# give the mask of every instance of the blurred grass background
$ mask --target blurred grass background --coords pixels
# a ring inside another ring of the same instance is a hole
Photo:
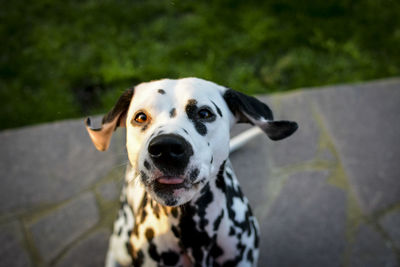
[[[9,1],[1,0],[0,19],[0,129],[17,127],[36,123],[83,116],[107,111],[126,87],[142,82],[166,77],[173,78],[194,76],[210,80],[250,94],[283,91],[301,87],[360,81],[400,75],[400,0],[349,0],[303,1],[281,0],[252,1],[136,0],[99,0],[79,1],[23,0]]]

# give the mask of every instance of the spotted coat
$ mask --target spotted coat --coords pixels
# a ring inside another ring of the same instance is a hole
[[[259,235],[257,221],[253,215],[247,199],[243,194],[228,160],[222,164],[217,176],[205,185],[198,196],[182,206],[174,207],[163,206],[154,200],[143,190],[141,195],[134,198],[140,199],[139,204],[128,204],[126,190],[130,185],[126,184],[122,196],[121,208],[118,213],[118,217],[114,225],[113,239],[117,240],[125,245],[123,249],[126,253],[127,263],[136,266],[250,266],[254,266],[255,262],[258,257]],[[126,175],[132,175],[128,171]]]
[[[297,129],[297,123],[288,121],[273,121],[272,112],[267,105],[255,98],[195,77],[176,80],[162,80],[141,84],[124,92],[114,107],[103,119],[101,128],[93,128],[89,118],[86,123],[88,132],[96,148],[103,151],[108,148],[112,134],[117,127],[127,127],[126,143],[129,160],[124,187],[121,196],[121,204],[110,241],[110,245],[106,260],[106,267],[130,266],[256,266],[259,252],[259,236],[257,220],[253,215],[247,199],[243,194],[229,161],[229,131],[232,125],[237,122],[251,123],[259,127],[273,140],[278,140],[288,137]]]

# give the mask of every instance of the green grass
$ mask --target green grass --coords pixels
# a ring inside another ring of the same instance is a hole
[[[83,116],[107,111],[125,88],[140,82],[167,77],[174,78],[193,76],[204,78],[250,94],[283,91],[300,87],[360,81],[400,75],[400,1],[355,0],[297,1],[288,0],[258,1],[214,1],[210,4],[205,1],[120,0],[74,1],[27,0],[11,1],[1,0],[0,23],[0,129],[16,127],[42,122]]]

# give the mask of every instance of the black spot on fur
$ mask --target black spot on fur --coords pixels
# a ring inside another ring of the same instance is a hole
[[[150,124],[145,124],[141,129],[142,132],[146,131],[149,125]]]
[[[171,109],[169,113],[170,117],[170,118],[174,118],[176,115],[176,109],[174,108],[172,109]]]
[[[124,216],[124,221],[127,222],[127,216],[125,210],[122,210],[123,218]]]
[[[128,240],[125,244],[125,247],[128,253],[131,257],[134,262],[134,253],[135,255],[134,249],[132,245]]]
[[[213,157],[212,155],[210,162],[211,165],[213,162]]]
[[[180,220],[179,225],[180,230],[181,228],[181,233],[180,238],[182,246],[187,249],[191,249],[193,257],[196,262],[202,262],[204,256],[203,252],[203,248],[207,247],[211,244],[212,240],[205,231],[198,230],[196,227],[192,227],[196,224],[193,218],[194,218],[197,213],[197,208],[188,204],[184,206],[183,213]]]
[[[244,255],[244,251],[246,247],[241,243],[239,242],[237,245],[237,256],[233,259],[225,262],[222,266],[230,266],[235,267],[233,266],[238,266],[238,264],[241,260]]]
[[[223,117],[222,113],[219,107],[212,101],[211,101],[215,107],[217,111],[217,113],[221,116],[219,117]]]
[[[152,242],[152,241],[154,237],[154,233],[153,229],[149,228],[147,229],[146,230],[145,235],[147,240],[150,242]]]
[[[240,240],[242,237],[242,233],[238,233],[237,235],[237,239]]]
[[[163,95],[167,93],[162,89],[160,89],[159,88],[158,93]]]
[[[139,224],[137,223],[135,223],[133,229],[133,234],[138,237],[139,235]]]
[[[259,237],[256,233],[255,235],[255,240],[254,244],[255,248],[258,248],[259,246]],[[256,226],[254,221],[252,221],[252,224],[254,232],[257,233]]]
[[[187,130],[183,128],[181,129],[187,134],[189,134]]]
[[[160,255],[158,253],[156,245],[154,243],[150,242],[148,251],[151,258],[157,262],[161,261],[160,260]]]
[[[144,185],[148,185],[149,183],[149,178],[145,172],[141,171],[140,173],[141,179]]]
[[[141,249],[137,253],[136,257],[133,258],[133,266],[138,267],[142,266],[144,262],[144,254]]]
[[[150,171],[151,167],[148,161],[145,160],[144,162],[144,166],[148,171],[149,169]]]
[[[120,236],[122,232],[122,226],[121,226],[118,231],[117,236]]]
[[[148,252],[151,258],[157,262],[161,261],[160,260],[160,256],[157,250],[157,248],[155,244],[153,243],[154,235],[154,230],[150,228],[147,228],[145,234],[146,238],[149,243],[149,245]]]
[[[249,262],[253,263],[254,262],[253,253],[253,252],[250,248],[247,254],[247,258]]]
[[[236,234],[235,230],[233,226],[230,227],[229,236],[232,236]]]
[[[156,203],[158,202],[154,203],[153,212],[154,214],[157,218],[158,220],[160,217],[160,207],[158,203]]]
[[[226,175],[232,182],[233,178],[232,174],[227,171],[226,174]]]
[[[199,169],[195,168],[195,169],[191,171],[190,175],[190,179],[192,182],[196,180],[197,179],[200,172]]]
[[[180,234],[178,228],[176,226],[172,226],[171,229],[175,237],[179,238],[180,236]]]
[[[243,194],[240,187],[236,190],[232,187],[227,185],[225,182],[224,174],[226,174],[225,167],[225,162],[221,165],[216,181],[216,186],[223,192],[226,197],[227,209],[229,218],[233,223],[236,230],[233,232],[231,228],[230,234],[238,230],[238,234],[243,234],[241,233],[247,232],[250,236],[252,229],[252,225],[249,219],[252,215],[251,209],[248,205],[247,207],[244,221],[236,221],[235,217],[236,214],[233,208],[233,201],[235,197],[241,199],[239,200],[244,201]],[[227,175],[228,179],[232,179],[233,178]]]
[[[193,99],[190,99],[187,104],[185,110],[189,119],[192,121],[196,130],[200,135],[205,136],[207,133],[207,129],[204,123],[198,118],[197,113],[198,109],[197,105],[197,101]]]
[[[219,171],[217,175],[216,184],[217,188],[218,188],[223,192],[225,193],[226,191],[226,186],[223,175],[225,168],[226,161],[224,161],[221,165]]]
[[[222,248],[218,246],[216,239],[216,237],[218,236],[214,235],[213,240],[212,247],[211,247],[209,256],[213,257],[214,260],[223,254],[223,252]],[[212,261],[212,259],[208,259],[208,262]],[[213,266],[216,266],[216,263],[214,263]]]
[[[200,229],[204,229],[207,224],[208,224],[208,220],[206,218],[206,209],[208,206],[213,200],[213,194],[210,188],[209,184],[206,184],[201,191],[201,197],[197,200],[195,204],[196,204],[198,208],[197,212],[199,217],[200,217]]]
[[[171,197],[164,199],[165,205],[170,206],[176,206],[177,202],[177,200],[175,198]]]
[[[171,214],[172,214],[174,218],[178,218],[179,212],[178,214],[178,209],[175,207],[171,209]]]
[[[169,214],[167,207],[163,205],[161,205],[161,207],[163,211],[164,215],[168,216]]]
[[[170,252],[163,252],[161,255],[161,257],[165,265],[172,266],[176,266],[179,260],[179,255],[176,253],[172,251],[168,251]]]
[[[140,214],[140,222],[143,223],[145,221],[147,214],[145,207],[146,207],[147,199],[146,194],[145,197],[144,196],[142,203],[144,205],[139,208]]]
[[[222,210],[221,213],[216,219],[213,226],[213,230],[216,231],[217,231],[223,218],[224,214],[224,210]]]

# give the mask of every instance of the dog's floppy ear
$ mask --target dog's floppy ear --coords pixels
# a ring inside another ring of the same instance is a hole
[[[102,120],[102,124],[101,128],[92,128],[90,118],[87,118],[86,123],[86,128],[92,141],[97,149],[101,151],[104,151],[108,149],[113,132],[115,131],[117,127],[126,127],[126,118],[128,109],[134,92],[134,88],[129,88],[122,94],[115,105],[110,112],[105,115]]]
[[[288,121],[274,121],[272,111],[268,106],[257,99],[239,92],[231,89],[227,89],[224,94],[224,98],[228,106],[231,111],[235,116],[238,123],[244,122],[245,123],[250,123],[259,127],[267,134],[270,139],[275,141],[283,139],[290,136],[292,134],[299,128],[296,122]]]

